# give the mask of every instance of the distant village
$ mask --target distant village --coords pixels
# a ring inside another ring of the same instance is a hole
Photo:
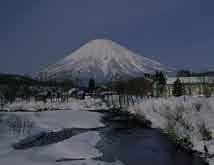
[[[149,74],[145,74],[144,77],[133,78],[128,80],[120,79],[104,84],[96,84],[96,80],[92,79],[88,80],[88,84],[84,87],[80,86],[73,81],[69,80],[59,82],[53,81],[48,81],[40,78],[39,80],[32,79],[28,77],[15,75],[8,75],[4,74],[0,75],[0,102],[2,107],[6,102],[11,102],[19,100],[29,100],[33,99],[37,101],[41,101],[46,102],[48,99],[52,102],[60,101],[63,102],[68,101],[70,97],[78,98],[79,99],[83,99],[86,97],[99,97],[101,98],[107,95],[117,95],[126,96],[130,102],[133,102],[132,96],[139,97],[169,97],[173,96],[177,97],[185,95],[190,96],[204,96],[209,97],[214,96],[214,73],[210,72],[202,73],[192,73],[188,71],[183,70],[178,72],[177,75],[178,76],[170,77],[161,72],[157,72],[153,75]]]

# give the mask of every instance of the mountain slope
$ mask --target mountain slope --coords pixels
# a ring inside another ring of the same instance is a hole
[[[76,51],[52,66],[47,67],[43,72],[49,79],[59,79],[78,78],[83,81],[93,77],[96,81],[100,82],[104,82],[109,81],[114,79],[130,77],[137,77],[142,76],[146,73],[152,73],[157,70],[164,71],[164,66],[157,62],[141,56],[136,54],[114,42],[110,40],[99,39],[97,40],[93,40],[86,44]]]

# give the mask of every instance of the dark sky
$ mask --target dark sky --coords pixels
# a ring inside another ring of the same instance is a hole
[[[90,40],[98,38],[107,38],[116,41],[132,50],[145,56],[161,62],[171,67],[180,68],[192,68],[196,70],[203,69],[214,69],[214,0],[0,0],[0,72],[23,73],[31,73],[39,71],[42,68],[57,61]]]

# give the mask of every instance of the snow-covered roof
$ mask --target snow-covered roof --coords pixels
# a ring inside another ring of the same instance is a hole
[[[198,84],[203,83],[214,84],[214,77],[169,77],[167,79],[167,83],[168,85],[172,85],[177,79],[178,78],[179,78],[182,83],[187,84]]]

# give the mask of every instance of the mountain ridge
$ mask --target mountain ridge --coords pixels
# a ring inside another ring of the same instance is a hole
[[[93,78],[99,82],[105,82],[125,77],[140,77],[147,73],[153,73],[158,70],[159,71],[166,71],[165,66],[156,61],[150,59],[133,52],[126,48],[113,41],[106,39],[95,39],[97,40],[92,40],[85,44],[81,47],[58,62],[53,65],[49,66],[41,72],[47,75],[47,79],[68,79],[77,78],[81,80],[86,81],[91,78]]]

